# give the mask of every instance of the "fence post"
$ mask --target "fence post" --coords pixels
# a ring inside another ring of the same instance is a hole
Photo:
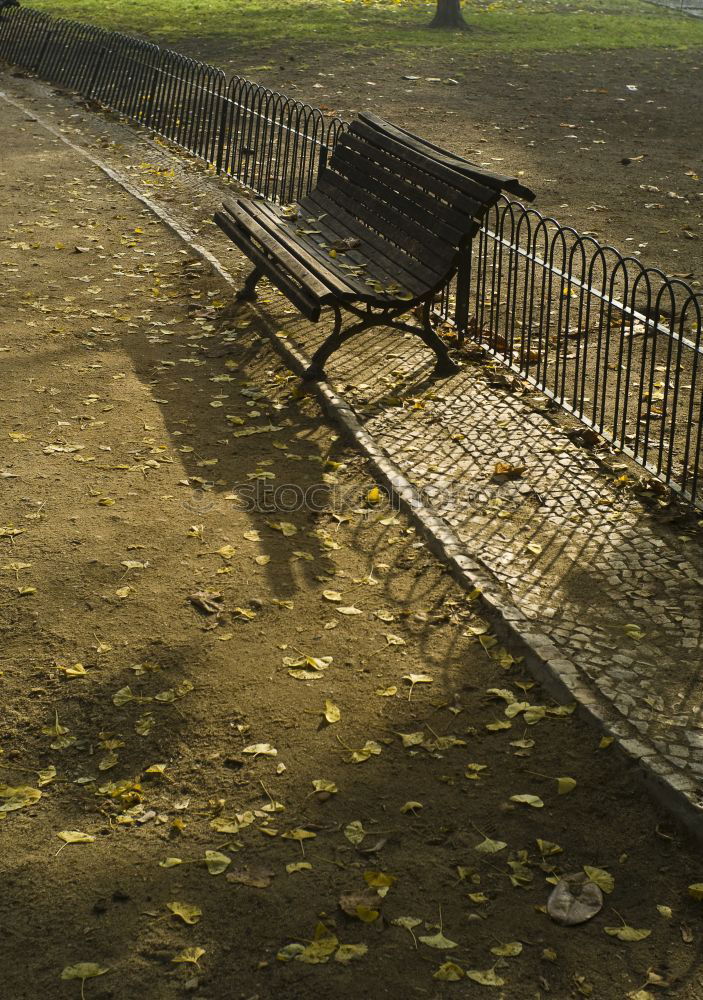
[[[473,243],[470,243],[465,252],[461,254],[457,274],[455,313],[454,320],[457,328],[459,344],[463,344],[468,327],[469,313],[469,303],[472,261],[472,249]]]
[[[38,74],[47,48],[55,33],[55,29],[52,27],[48,29],[34,64],[31,68],[31,72]]]
[[[327,166],[328,154],[328,145],[321,142],[318,160],[318,173],[317,175],[318,179]]]
[[[223,102],[220,116],[219,129],[217,140],[216,172],[219,176],[222,170],[222,164],[224,153],[224,149],[226,138],[226,125],[227,111],[229,103],[229,92],[222,96]]]
[[[106,50],[106,46],[101,46],[98,52],[98,55],[91,73],[91,76],[89,84],[85,91],[84,97],[89,100],[93,100],[92,95],[99,71],[102,66],[104,57]]]
[[[146,128],[151,128],[152,115],[158,78],[161,71],[161,52],[158,53],[158,62],[154,65],[149,84],[149,92],[147,96],[147,101],[146,106],[139,123]]]

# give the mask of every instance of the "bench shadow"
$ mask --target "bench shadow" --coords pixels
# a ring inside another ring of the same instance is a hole
[[[424,483],[423,496],[428,506],[454,528],[459,538],[531,620],[586,672],[590,679],[636,728],[669,742],[662,716],[676,720],[676,726],[697,727],[703,718],[703,625],[697,612],[703,556],[691,512],[672,510],[687,533],[678,538],[667,517],[659,516],[656,501],[644,501],[607,474],[599,453],[575,446],[567,437],[568,421],[556,424],[544,418],[544,397],[530,391],[526,403],[512,379],[468,364],[462,374],[445,381],[430,379],[432,357],[412,336],[396,337],[378,331],[341,348],[328,365],[328,376],[354,406],[359,418],[411,482]],[[286,335],[309,355],[326,333],[299,320],[288,319]],[[525,464],[525,474],[513,480],[491,474],[498,460]],[[632,621],[651,633],[634,647],[623,646],[623,628]],[[604,461],[627,469],[630,483],[635,484],[642,471],[604,448]],[[672,684],[662,684],[658,666],[664,648],[676,652],[671,658]],[[621,693],[618,671],[632,678],[627,701]],[[634,678],[641,660],[647,668]]]

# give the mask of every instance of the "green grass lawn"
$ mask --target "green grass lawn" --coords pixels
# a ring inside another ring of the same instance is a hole
[[[430,0],[233,0],[37,0],[31,5],[54,14],[181,45],[199,38],[229,42],[238,53],[250,45],[259,51],[299,51],[311,42],[331,47],[416,49],[443,47],[452,52],[503,53],[508,52],[594,50],[629,48],[687,48],[703,46],[703,22],[638,0],[557,0],[498,0],[466,3],[464,10],[471,32],[440,32],[426,30],[435,5]]]

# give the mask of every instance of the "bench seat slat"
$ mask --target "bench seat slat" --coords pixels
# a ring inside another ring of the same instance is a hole
[[[443,187],[438,195],[428,191],[428,176],[419,171],[406,170],[406,177],[397,173],[401,166],[395,158],[380,150],[369,151],[368,146],[352,136],[349,141],[335,149],[332,170],[345,175],[348,168],[352,168],[369,178],[372,183],[396,192],[405,212],[417,221],[424,222],[433,232],[457,247],[466,240],[466,217],[473,217],[480,206],[477,201]]]
[[[424,199],[420,190],[407,184],[407,190],[403,190],[403,183],[372,162],[361,158],[347,150],[345,155],[335,156],[330,172],[367,191],[389,207],[395,215],[399,213],[412,223],[418,225],[421,231],[441,242],[443,247],[458,249],[466,240],[467,218],[464,216],[462,229],[447,224],[440,216],[438,200],[426,195]]]
[[[340,236],[350,235],[362,239],[362,244],[370,254],[371,249],[375,252],[376,258],[372,258],[394,263],[398,270],[397,279],[402,286],[406,280],[402,275],[411,275],[416,282],[423,284],[426,290],[436,286],[442,275],[440,271],[429,268],[377,233],[364,226],[354,215],[354,199],[345,197],[337,192],[331,197],[318,188],[302,201],[301,205],[309,205],[312,210],[311,214],[326,212],[330,217],[330,225],[339,226]]]
[[[286,230],[285,220],[273,213],[265,203],[238,199],[234,201],[226,201],[223,207],[240,223],[247,227],[256,226],[265,233],[269,240],[279,244],[284,250],[296,258],[303,269],[313,274],[321,286],[326,286],[326,291],[348,298],[353,297],[355,291],[346,280],[328,266],[328,262],[311,254],[300,239]]]
[[[247,231],[237,224],[229,214],[217,211],[214,217],[217,224],[249,258],[300,310],[311,321],[318,322],[322,301],[310,287],[309,276],[301,275],[299,282],[295,276],[295,261],[289,262],[285,254],[277,253],[274,260],[263,244],[259,246]],[[280,266],[280,262],[292,264],[284,274]],[[302,277],[306,277],[306,284],[302,284]]]
[[[314,269],[318,269],[321,276],[334,268],[334,275],[352,294],[342,293],[345,297],[377,302],[387,306],[394,296],[379,293],[371,289],[366,280],[370,278],[387,285],[398,280],[390,274],[391,268],[384,260],[380,263],[366,252],[367,247],[343,252],[339,250],[339,260],[330,257],[329,252],[322,244],[337,241],[350,235],[345,229],[339,232],[325,225],[325,220],[315,220],[314,227],[318,232],[314,234],[298,233],[292,226],[301,224],[300,218],[294,223],[277,215],[274,208],[266,203],[259,203],[260,210],[268,216],[277,233],[281,234],[287,245],[296,246],[304,253]],[[342,264],[357,265],[364,269],[358,274],[340,266]]]
[[[333,242],[352,236],[360,239],[360,246],[343,253],[340,258],[342,263],[362,267],[361,272],[358,279],[368,296],[369,292],[368,279],[377,279],[385,285],[398,285],[404,292],[411,292],[416,298],[427,292],[429,286],[427,276],[418,277],[417,273],[405,269],[415,265],[414,259],[402,257],[392,245],[382,247],[381,243],[370,242],[375,235],[357,224],[358,228],[352,231],[357,220],[348,220],[339,208],[318,191],[306,204],[314,208],[317,214],[325,213],[325,217],[314,224],[322,230],[324,240]],[[396,297],[383,295],[385,304]],[[334,217],[329,209],[335,209]],[[394,252],[393,257],[387,255]]]
[[[456,221],[460,223],[466,215],[471,215],[477,207],[483,205],[486,189],[482,187],[479,192],[468,193],[427,172],[414,164],[400,159],[398,150],[391,152],[349,130],[338,142],[385,167],[391,172],[403,177],[415,187],[426,188],[440,192],[442,197],[458,214]]]
[[[296,233],[292,229],[293,223],[277,214],[276,210],[266,202],[239,200],[225,202],[226,211],[245,229],[253,231],[257,239],[262,240],[264,233],[268,241],[273,240],[287,253],[293,256],[301,267],[291,271],[298,277],[307,273],[315,274],[324,287],[318,287],[317,294],[327,301],[329,289],[341,300],[360,300],[387,306],[395,301],[395,294],[380,293],[367,284],[367,279],[378,281],[387,286],[396,284],[417,297],[427,291],[427,283],[407,274],[399,274],[398,261],[390,260],[374,251],[367,245],[340,255],[340,263],[365,266],[359,276],[340,267],[318,243],[338,240],[349,235],[349,231],[343,225],[336,229],[324,225],[324,220],[317,221],[314,226],[321,231],[317,238]],[[315,215],[321,212],[319,206],[315,206]]]
[[[462,174],[448,165],[405,145],[386,134],[379,131],[362,121],[357,120],[350,127],[349,131],[359,136],[368,142],[417,167],[438,180],[476,199],[483,205],[493,204],[499,197],[500,191]]]
[[[376,232],[387,243],[395,246],[434,275],[439,276],[443,274],[456,253],[455,249],[428,233],[386,205],[373,195],[357,186],[350,184],[332,171],[326,171],[320,179],[317,190],[346,209],[347,213],[369,232]]]

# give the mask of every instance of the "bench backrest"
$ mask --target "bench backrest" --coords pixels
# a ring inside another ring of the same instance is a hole
[[[504,189],[531,201],[535,195],[514,178],[492,173],[370,114],[362,114],[337,141],[331,160],[320,176],[317,187],[331,199],[337,199],[362,224],[380,234],[422,263],[449,267],[459,251],[471,241],[489,207],[495,203]]]

